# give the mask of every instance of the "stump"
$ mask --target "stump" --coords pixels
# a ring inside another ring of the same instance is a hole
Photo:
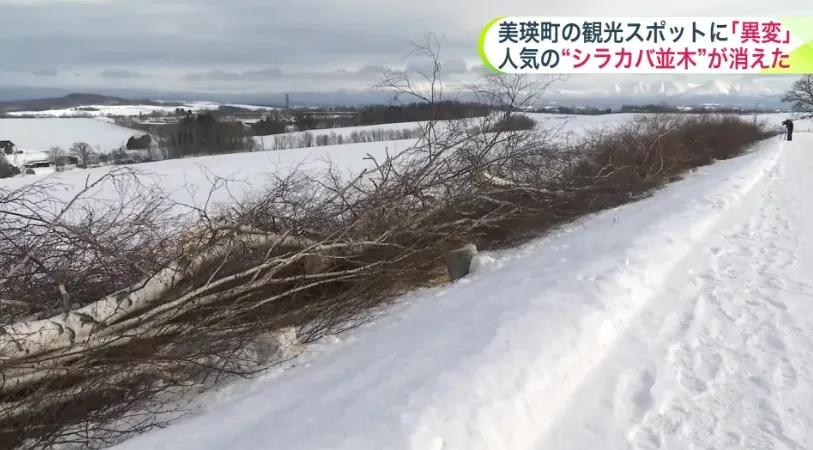
[[[478,254],[477,247],[473,244],[467,244],[467,245],[452,251],[446,255],[446,265],[451,282],[466,276],[470,271],[472,259]]]
[[[298,338],[294,327],[287,327],[274,332],[263,334],[256,339],[254,346],[258,365],[264,365],[275,360],[283,361],[293,358],[302,352],[303,347]]]

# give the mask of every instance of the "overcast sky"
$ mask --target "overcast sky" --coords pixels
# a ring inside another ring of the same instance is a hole
[[[491,17],[506,15],[744,16],[813,15],[813,3],[809,0],[788,0],[769,2],[762,0],[683,0],[679,2],[585,0],[574,2],[535,0],[272,0],[0,0],[0,15],[3,25],[0,41],[0,85],[78,88],[121,88],[215,92],[261,92],[353,90],[367,88],[379,78],[381,67],[402,67],[412,63],[405,58],[410,42],[431,31],[442,37],[446,70],[463,75],[480,66],[475,45],[480,30]],[[604,81],[593,77],[586,84]]]

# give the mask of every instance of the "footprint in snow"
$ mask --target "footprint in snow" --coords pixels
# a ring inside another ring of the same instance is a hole
[[[777,387],[782,390],[793,390],[798,384],[798,375],[796,370],[792,364],[785,360],[780,361],[774,371],[773,380]]]
[[[615,415],[618,420],[622,422],[627,421],[635,421],[641,417],[652,407],[654,400],[651,393],[651,389],[655,382],[655,377],[649,368],[635,368],[628,371],[621,375],[617,384],[614,399],[614,405]]]
[[[690,392],[698,394],[708,391],[708,387],[707,383],[698,377],[686,370],[681,369],[678,374],[678,381],[681,386]]]

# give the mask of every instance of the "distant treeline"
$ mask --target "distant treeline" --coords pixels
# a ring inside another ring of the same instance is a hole
[[[255,146],[254,142],[248,135],[244,126],[240,122],[225,121],[219,120],[214,114],[208,112],[194,115],[190,113],[174,124],[158,129],[164,131],[159,135],[170,158],[207,154],[239,152],[254,150]]]
[[[346,135],[333,132],[315,135],[310,132],[306,132],[299,134],[277,134],[267,138],[263,138],[260,145],[265,149],[278,150],[309,147],[385,141],[407,139],[416,139],[422,136],[423,132],[421,128],[417,127],[412,129],[378,129],[356,130]]]
[[[424,103],[414,103],[403,105],[376,105],[372,106],[309,110],[292,110],[287,116],[279,112],[272,113],[262,120],[252,125],[254,135],[267,135],[280,134],[290,130],[289,126],[298,131],[357,126],[433,120],[448,120],[484,116],[490,111],[487,106],[476,103],[452,101],[445,101],[431,105]]]
[[[534,112],[578,115],[593,115],[612,114],[612,108],[579,107],[557,106],[555,107],[548,107],[534,111]]]
[[[408,122],[432,120],[448,120],[486,116],[489,112],[489,108],[483,104],[451,101],[444,101],[432,105],[424,103],[414,103],[406,105],[368,106],[361,110],[357,119],[358,125],[372,125],[401,122]]]
[[[662,104],[646,104],[644,105],[623,105],[619,111],[622,113],[760,113],[769,112],[768,110],[756,108],[728,107],[714,105],[702,106],[680,107]]]
[[[217,114],[212,112],[203,112],[196,115],[190,111],[186,111],[182,118],[173,123],[161,124],[146,124],[130,120],[120,121],[120,124],[150,133],[157,138],[157,145],[164,159],[179,158],[190,156],[239,152],[256,150],[257,146],[250,133],[242,123],[219,118]]]

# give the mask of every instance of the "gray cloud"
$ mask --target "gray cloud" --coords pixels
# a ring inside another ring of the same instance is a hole
[[[30,71],[31,74],[38,76],[49,77],[53,77],[58,75],[58,70],[54,68],[42,68],[38,69],[35,69]]]
[[[0,66],[0,71],[12,74],[23,75],[21,76],[32,75],[39,77],[53,77],[59,74],[59,70],[54,67],[33,67],[11,66],[6,67]]]
[[[441,68],[442,72],[446,74],[463,74],[469,71],[468,67],[464,60],[460,59],[449,59],[442,61]],[[427,74],[432,72],[433,68],[431,61],[425,60],[422,60],[410,63],[406,68],[407,73],[420,73]]]
[[[230,72],[222,70],[214,70],[202,73],[192,73],[185,75],[185,79],[189,81],[266,81],[269,79],[278,78],[283,75],[282,70],[272,68],[263,69],[240,72]]]
[[[109,70],[104,70],[97,73],[100,78],[117,80],[126,79],[133,79],[144,78],[148,77],[148,75],[133,71],[121,69],[113,69]]]
[[[187,73],[183,78],[189,81],[230,81],[263,82],[274,80],[296,79],[309,80],[373,80],[380,79],[385,72],[395,70],[384,66],[374,65],[365,65],[357,69],[338,69],[325,71],[317,70],[290,72],[275,68],[268,68],[238,72],[232,72],[219,69],[203,72]],[[408,71],[415,72],[423,67],[416,65],[407,67]],[[458,72],[447,72],[450,73],[464,73],[465,70]]]
[[[647,16],[730,15],[733,10],[740,16],[776,15],[775,5],[758,0],[687,0],[672,3],[660,2],[584,0],[576,8],[565,3],[543,4],[536,0],[445,0],[415,0],[408,2],[389,0],[234,0],[227,2],[220,0],[0,0],[4,27],[0,48],[2,67],[20,68],[3,76],[3,83],[38,84],[49,87],[68,86],[80,79],[84,85],[114,88],[122,79],[143,88],[160,85],[162,89],[189,90],[213,89],[235,91],[254,89],[260,91],[289,89],[320,90],[364,87],[375,81],[385,66],[421,70],[420,62],[407,58],[411,42],[430,29],[442,38],[445,71],[452,76],[474,75],[480,70],[476,42],[481,27],[494,16],[510,14],[547,15],[616,15]],[[807,0],[788,0],[782,4],[782,15],[800,15],[810,11]],[[593,77],[592,83],[602,83],[605,78]]]

